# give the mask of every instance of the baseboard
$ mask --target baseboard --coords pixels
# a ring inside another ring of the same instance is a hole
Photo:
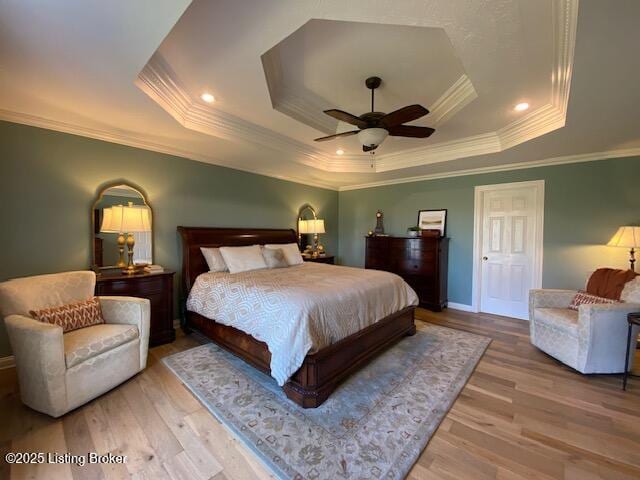
[[[10,356],[0,357],[0,370],[11,368],[15,367],[15,359],[13,355]]]
[[[450,309],[462,311],[466,312],[470,312],[474,313],[475,311],[471,305],[469,305],[458,303],[452,302],[448,302],[448,308]]]

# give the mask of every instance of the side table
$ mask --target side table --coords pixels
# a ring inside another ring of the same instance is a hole
[[[623,390],[626,390],[626,384],[627,384],[629,361],[630,349],[632,341],[632,332],[635,326],[640,326],[640,312],[633,313],[629,313],[627,316],[628,326],[628,333],[626,350],[625,365],[624,373],[623,378]],[[637,339],[633,337],[634,347]]]

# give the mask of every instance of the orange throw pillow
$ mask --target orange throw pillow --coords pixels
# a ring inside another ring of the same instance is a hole
[[[42,322],[57,325],[63,328],[64,333],[82,328],[105,323],[102,313],[100,302],[96,296],[91,299],[66,305],[29,312],[33,318]]]

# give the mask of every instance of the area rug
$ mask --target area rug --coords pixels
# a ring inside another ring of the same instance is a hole
[[[233,432],[272,469],[275,475],[283,479],[399,479],[405,477],[464,386],[490,342],[486,337],[429,324],[419,326],[416,335],[402,339],[344,382],[323,405],[315,409],[302,409],[288,399],[272,378],[253,368],[237,357],[210,343],[167,357],[163,361],[218,419]]]

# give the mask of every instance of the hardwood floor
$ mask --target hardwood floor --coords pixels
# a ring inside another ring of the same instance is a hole
[[[529,345],[528,323],[496,316],[471,314],[450,310],[437,314],[419,309],[419,320],[490,336],[493,341],[471,378],[409,475],[409,479],[519,479],[616,480],[640,478],[640,378],[632,378],[627,392],[622,393],[620,375],[582,376]],[[180,336],[174,343],[151,349],[148,368],[125,384],[58,420],[53,419],[24,407],[19,401],[15,370],[0,370],[0,452],[35,451],[82,454],[90,451],[128,455],[127,464],[77,466],[67,464],[10,466],[0,462],[0,478],[62,478],[85,479],[116,478],[161,479],[255,479],[272,478],[268,470],[205,409],[159,361],[163,356],[195,346],[199,342],[191,336]]]

